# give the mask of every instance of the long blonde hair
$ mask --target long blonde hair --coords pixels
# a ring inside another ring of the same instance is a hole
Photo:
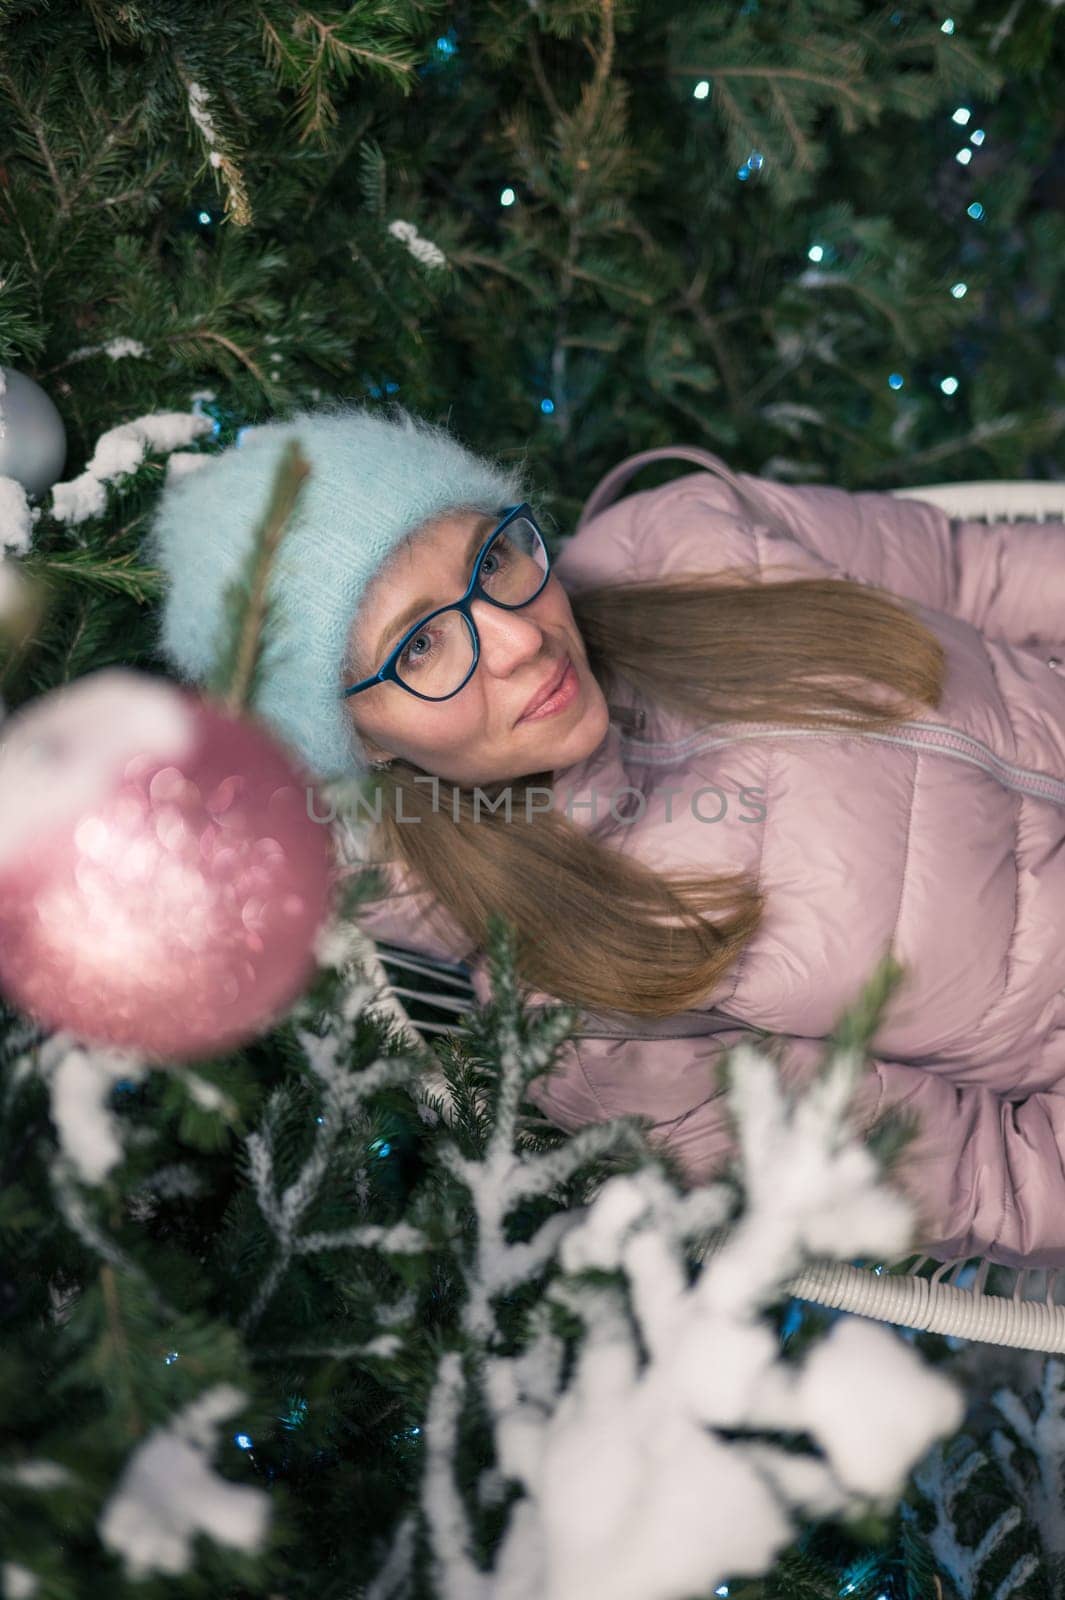
[[[524,983],[565,1003],[658,1019],[703,1003],[736,962],[762,920],[765,898],[749,874],[667,876],[585,833],[559,810],[525,812],[525,787],[552,785],[551,771],[479,789],[490,804],[509,787],[519,823],[474,801],[474,792],[440,780],[436,798],[420,770],[398,758],[378,778],[382,820],[373,824],[374,858],[406,865],[479,948],[486,944],[488,917],[494,910],[510,920],[517,935],[517,973]],[[935,636],[894,595],[842,579],[796,579],[768,584],[761,573],[731,569],[726,572],[596,587],[568,597],[595,675],[608,701],[619,683],[628,683],[641,700],[691,719],[697,727],[722,721],[784,721],[800,726],[823,725],[841,713],[852,730],[886,728],[940,702],[945,674],[944,652]],[[893,707],[869,683],[895,691]]]

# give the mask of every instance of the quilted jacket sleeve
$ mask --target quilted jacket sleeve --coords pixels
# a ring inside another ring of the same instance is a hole
[[[850,575],[975,624],[985,635],[1017,645],[1065,641],[1065,526],[1031,521],[989,523],[953,518],[928,502],[873,491],[848,492],[834,487],[788,485],[739,475],[775,507],[802,545]]]
[[[958,1086],[932,1070],[871,1058],[850,1107],[854,1128],[866,1134],[889,1108],[915,1112],[920,1126],[886,1181],[900,1187],[916,1208],[916,1244],[940,1261],[981,1255],[1006,1265],[1065,1265],[1065,1096],[1047,1092],[1013,1103],[980,1086]],[[647,1117],[649,1141],[672,1153],[691,1184],[708,1182],[734,1161],[737,1145],[724,1094],[717,1082],[716,1068],[727,1048],[754,1036],[740,1029],[705,1038],[651,1042],[589,1039],[568,1042],[559,1053],[559,1069],[533,1083],[530,1096],[548,1118],[566,1129],[628,1113]],[[822,1040],[781,1036],[768,1041],[789,1091],[798,1092],[816,1076],[825,1048]]]
[[[879,492],[856,492],[816,485],[788,485],[748,474],[735,474],[744,494],[708,470],[683,476],[656,490],[631,493],[594,515],[563,545],[554,567],[570,591],[606,582],[718,571],[740,566],[778,570],[766,577],[811,576],[848,577],[967,621],[990,637],[1016,645],[1061,645],[1065,640],[1065,529],[1061,524],[1030,522],[994,524],[952,519],[932,504]]]

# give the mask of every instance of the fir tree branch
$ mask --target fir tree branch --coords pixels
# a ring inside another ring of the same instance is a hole
[[[56,555],[40,555],[32,552],[22,559],[21,566],[30,577],[54,581],[58,589],[66,580],[113,594],[123,595],[141,604],[149,604],[160,597],[163,587],[163,575],[159,570],[138,564],[136,553],[132,552],[109,558],[101,558],[90,550],[71,551]]]
[[[239,636],[228,686],[222,697],[223,704],[235,716],[247,706],[262,645],[262,637],[268,611],[267,588],[275,556],[297,502],[303,482],[310,474],[310,465],[301,454],[298,442],[290,441],[283,451],[276,473],[267,510],[255,536],[243,593],[238,590],[238,615],[242,609]]]
[[[22,93],[13,76],[0,68],[0,84],[6,89],[31,132],[53,184],[58,199],[57,212],[62,217],[68,212],[68,197],[63,185],[57,164],[47,140],[41,120]]]
[[[189,339],[198,339],[219,344],[226,349],[252,373],[265,389],[271,388],[271,379],[249,354],[232,340],[212,329],[199,327],[179,333],[164,336],[163,343],[174,343]]]

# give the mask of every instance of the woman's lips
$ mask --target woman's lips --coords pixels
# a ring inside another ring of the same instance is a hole
[[[567,656],[565,667],[557,684],[542,703],[533,710],[525,713],[519,719],[519,723],[540,719],[554,714],[564,709],[573,702],[579,692],[579,679],[571,657]]]

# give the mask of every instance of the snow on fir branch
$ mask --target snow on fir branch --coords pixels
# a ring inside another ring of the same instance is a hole
[[[940,1571],[949,1577],[959,1600],[1009,1600],[1040,1568],[1040,1560],[1029,1549],[1031,1532],[1022,1502],[991,1507],[987,1489],[981,1488],[981,1534],[973,1546],[962,1536],[959,1526],[963,1497],[974,1492],[975,1480],[982,1475],[992,1478],[991,1490],[1003,1488],[991,1458],[962,1433],[948,1448],[938,1444],[916,1470],[913,1482],[933,1512],[934,1523],[924,1536]],[[916,1514],[911,1506],[902,1507],[903,1518],[914,1519]],[[999,1577],[995,1569],[1008,1562],[1008,1569]]]
[[[11,477],[0,475],[0,543],[15,555],[22,555],[30,548],[34,526],[40,515],[40,509],[30,507],[26,492],[21,483]],[[17,603],[19,592],[10,571],[10,563],[5,563],[3,582],[3,594],[0,610],[6,613]]]
[[[433,242],[421,236],[416,226],[411,223],[397,218],[388,225],[387,233],[403,242],[412,256],[422,264],[433,269],[445,266],[448,258]]]
[[[1060,1577],[1065,1578],[1065,1360],[1048,1356],[1043,1365],[1035,1418],[1013,1389],[1001,1388],[995,1391],[992,1401],[1008,1425],[1012,1438],[999,1429],[991,1433],[992,1452],[1006,1481],[1037,1527],[1044,1555],[1058,1565]],[[1021,1446],[1022,1461],[1018,1459],[1017,1444]]]
[[[106,485],[135,472],[149,452],[170,454],[168,465],[175,475],[200,465],[208,458],[194,453],[183,453],[180,448],[215,430],[214,418],[203,413],[161,412],[143,415],[109,429],[100,436],[89,462],[75,478],[52,485],[50,515],[58,522],[76,525],[103,515],[107,507]],[[25,487],[15,479],[0,474],[0,544],[19,554],[26,554],[30,547],[33,531],[41,515],[41,507],[30,507]],[[0,405],[2,409],[3,377],[0,371]]]
[[[214,420],[208,415],[178,412],[161,412],[146,414],[107,430],[100,436],[92,456],[81,473],[72,480],[53,484],[51,514],[57,521],[77,524],[105,513],[107,502],[105,485],[135,472],[149,452],[171,452],[214,430]]]
[[[161,1427],[155,1429],[131,1454],[117,1488],[97,1521],[101,1542],[121,1557],[127,1577],[138,1580],[154,1572],[177,1576],[188,1571],[193,1565],[193,1540],[202,1532],[220,1544],[255,1553],[261,1548],[270,1518],[271,1498],[264,1490],[229,1482],[212,1469],[209,1457],[217,1447],[217,1428],[246,1405],[248,1397],[234,1385],[220,1384],[204,1392]]]
[[[729,1180],[681,1193],[653,1160],[605,1179],[589,1204],[549,1218],[525,1244],[508,1243],[504,1224],[516,1207],[572,1176],[581,1164],[626,1148],[633,1129],[624,1123],[597,1125],[546,1154],[517,1148],[518,1107],[529,1082],[547,1068],[572,1019],[563,1006],[522,1021],[508,942],[496,925],[491,938],[492,1025],[500,1059],[490,1126],[480,1156],[461,1154],[443,1132],[438,1158],[466,1192],[477,1234],[462,1263],[467,1297],[461,1320],[467,1343],[438,1357],[423,1430],[425,1457],[417,1519],[428,1551],[434,1595],[447,1600],[682,1600],[739,1576],[762,1574],[796,1535],[796,1517],[843,1517],[892,1506],[913,1466],[936,1438],[956,1431],[965,1409],[957,1385],[930,1369],[895,1332],[857,1319],[840,1319],[800,1366],[786,1361],[762,1311],[786,1295],[785,1282],[811,1255],[892,1257],[909,1243],[913,1218],[904,1197],[882,1185],[875,1155],[853,1137],[844,1117],[863,1061],[857,1048],[839,1048],[800,1100],[785,1099],[773,1060],[746,1044],[733,1048],[728,1097],[740,1133],[737,1179],[746,1203],[720,1251],[694,1269],[689,1248],[730,1218],[737,1190]],[[416,1522],[402,1519],[365,1600],[389,1600],[409,1593],[417,1555]],[[525,1322],[524,1349],[501,1354],[497,1302],[551,1264],[559,1269]],[[455,1472],[466,1417],[488,1412],[496,1458],[469,1505]],[[497,1504],[509,1486],[520,1488],[489,1571],[475,1559],[477,1505]],[[783,1432],[814,1441],[818,1454],[786,1450],[766,1436]]]
[[[269,1226],[275,1243],[275,1257],[238,1324],[246,1335],[253,1329],[296,1258],[317,1252],[353,1248],[403,1254],[423,1252],[430,1244],[421,1230],[403,1221],[388,1227],[364,1222],[340,1231],[300,1233],[301,1221],[313,1207],[329,1177],[338,1141],[372,1096],[389,1087],[409,1087],[417,1065],[408,1057],[382,1058],[355,1073],[350,1070],[347,1029],[335,1027],[323,1037],[299,1026],[296,1036],[321,1090],[321,1110],[311,1151],[294,1181],[278,1195],[275,1182],[275,1141],[280,1118],[289,1098],[285,1085],[279,1085],[270,1096],[263,1111],[260,1131],[251,1132],[245,1141],[249,1175],[261,1214]]]
[[[191,79],[184,70],[179,58],[177,65],[179,74],[186,89],[189,113],[207,149],[209,166],[221,175],[226,187],[226,201],[225,214],[238,226],[250,226],[254,220],[253,210],[244,175],[239,165],[224,147],[225,142],[219,132],[209,109],[211,96],[203,85]]]
[[[62,365],[66,367],[97,354],[105,354],[113,361],[132,357],[145,358],[149,356],[149,349],[142,341],[126,336],[117,336],[98,344],[83,345],[72,350]]]

